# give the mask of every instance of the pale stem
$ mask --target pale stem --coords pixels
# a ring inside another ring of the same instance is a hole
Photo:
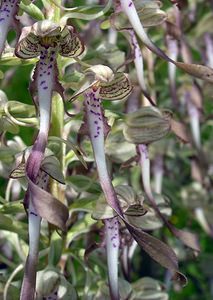
[[[197,108],[193,103],[190,98],[188,94],[188,93],[185,94],[186,100],[187,108],[190,120],[190,124],[193,140],[195,145],[197,149],[200,149],[201,147],[200,127],[200,122],[199,118],[200,118],[198,109]]]
[[[152,191],[150,179],[150,162],[148,150],[148,146],[144,144],[141,144],[137,146],[140,154],[140,160],[142,176],[142,180],[144,188],[144,190],[148,198],[148,199],[155,210],[160,219],[162,219],[164,223],[168,226],[169,229],[173,232],[169,222],[167,220],[161,213],[157,205],[153,194]]]
[[[162,155],[157,155],[157,156],[154,161],[154,168],[153,166],[154,173],[154,189],[156,193],[161,194],[162,190],[163,174],[163,159]]]
[[[16,6],[19,1],[15,0],[5,1],[1,0],[2,4],[0,10],[0,57],[5,47],[5,43],[7,36],[7,34],[10,28],[13,24],[14,19],[14,15],[17,8]]]
[[[148,149],[147,145],[143,144],[140,144],[138,147],[140,153],[141,161],[142,173],[142,177],[144,189],[146,193],[149,197],[153,198],[152,189],[151,191],[150,174],[150,162],[149,158]]]
[[[107,257],[108,275],[110,290],[111,299],[114,300],[119,300],[118,277],[118,266],[119,244],[119,222],[117,217],[109,219],[105,219],[105,229],[106,247]]]
[[[134,61],[135,67],[137,74],[137,78],[141,89],[143,93],[145,98],[144,101],[148,106],[150,100],[150,103],[155,104],[148,94],[145,81],[144,70],[144,66],[142,53],[138,43],[137,39],[133,30],[129,30],[129,31],[131,38],[131,42],[132,48],[134,52]]]
[[[197,207],[196,209],[195,207],[195,212],[196,218],[205,232],[211,236],[213,236],[213,233],[207,221],[202,207]]]
[[[131,261],[131,260],[138,245],[138,244],[134,239],[130,247],[129,248],[128,257],[130,261]]]
[[[128,250],[129,250],[127,245],[126,245],[122,247],[122,261],[123,273],[126,278],[130,277],[129,276],[129,263]]]
[[[213,68],[213,54],[212,56],[213,50],[213,41],[210,34],[208,33],[207,32],[204,36],[205,43],[206,47],[206,53],[207,61],[207,65],[212,68]]]
[[[169,62],[168,67],[168,71],[170,86],[171,93],[172,99],[175,105],[177,106],[178,102],[176,91],[176,66],[172,63]],[[172,37],[168,37],[167,40],[168,53],[170,58],[175,61],[177,60],[178,54],[178,45],[176,40],[171,38]]]
[[[140,85],[141,89],[145,91],[146,89],[146,87],[144,75],[144,67],[142,53],[138,43],[137,39],[133,30],[129,30],[131,38],[132,47],[134,52],[134,62],[137,74],[138,81]]]
[[[110,28],[108,34],[108,40],[109,44],[116,45],[117,37],[118,34],[117,31],[112,28]]]

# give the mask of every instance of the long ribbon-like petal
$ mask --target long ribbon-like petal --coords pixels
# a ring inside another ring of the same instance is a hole
[[[0,14],[0,57],[4,49],[5,43],[7,36],[7,34],[10,28],[11,27],[17,24],[16,23],[15,17],[18,9],[18,2],[19,4],[20,0],[3,0],[1,1]]]

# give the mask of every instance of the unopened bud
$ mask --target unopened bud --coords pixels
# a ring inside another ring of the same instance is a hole
[[[137,12],[140,20],[144,27],[150,27],[157,26],[163,23],[167,18],[167,13],[160,9],[160,8],[162,4],[161,1],[147,1],[135,0],[134,3]],[[122,14],[117,13],[113,15],[112,16],[110,21],[112,26],[113,26],[117,29],[120,29],[128,27],[126,23],[127,23],[126,17]]]
[[[136,0],[135,2],[135,6],[138,13],[140,19],[144,27],[158,26],[159,25],[164,22],[167,18],[167,14],[163,11],[160,8],[162,4],[161,1],[144,1]]]
[[[37,273],[36,292],[36,300],[43,299],[43,297],[48,296],[58,289],[58,287],[60,283],[60,275],[55,268],[51,268],[49,267]]]
[[[156,141],[162,138],[170,131],[171,127],[170,121],[172,113],[168,110],[160,110],[156,108],[152,107],[143,107],[137,111],[127,115],[125,121],[125,125],[123,133],[127,141],[136,144],[148,144],[152,142]]]

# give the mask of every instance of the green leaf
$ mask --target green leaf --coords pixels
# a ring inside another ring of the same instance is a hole
[[[68,146],[68,148],[72,149],[75,154],[78,158],[80,162],[84,165],[85,168],[87,168],[86,162],[84,160],[81,152],[78,146],[75,145],[71,142],[63,139],[59,137],[54,136],[50,136],[48,139],[49,141],[53,141],[57,142],[64,143]]]
[[[68,300],[72,299],[73,300],[77,300],[77,294],[72,284],[67,281],[64,276],[61,275],[60,278],[60,284],[58,289],[57,298],[59,300]]]
[[[69,244],[76,238],[80,235],[84,233],[86,233],[90,231],[90,227],[97,222],[95,220],[91,218],[90,214],[85,214],[83,218],[82,218],[73,225],[69,230],[67,236],[67,243]]]
[[[113,209],[109,206],[106,200],[106,199],[102,193],[101,195],[98,199],[95,207],[93,211],[92,216],[92,217],[97,220],[101,219],[100,220],[112,218],[117,215]]]
[[[22,203],[20,202],[22,201],[15,201],[11,202],[6,202],[5,204],[1,205],[0,206],[0,212],[3,214],[10,214],[14,216],[15,214],[20,213],[24,213],[24,208]]]
[[[155,280],[152,278],[148,277],[144,277],[133,283],[132,285],[134,293],[134,300],[168,300],[168,294],[163,290],[163,286],[156,280]]]
[[[66,23],[67,20],[71,18],[74,18],[86,20],[94,20],[101,17],[106,13],[107,13],[110,8],[112,4],[112,0],[108,0],[107,5],[104,7],[99,6],[95,7],[93,6],[91,7],[87,6],[77,7],[72,9],[72,12],[68,13],[64,15],[61,21],[62,23]],[[91,13],[91,9],[96,11],[95,13]]]
[[[4,230],[16,233],[22,238],[26,239],[27,235],[27,225],[21,222],[14,220],[14,216],[10,217],[11,216],[7,216],[2,213],[0,213],[0,230]]]
[[[88,197],[86,198],[76,199],[74,203],[72,203],[69,207],[69,211],[79,211],[92,212],[96,203],[97,197]]]
[[[10,163],[8,162],[13,162],[15,154],[16,154],[20,151],[15,149],[14,148],[5,146],[1,146],[0,149],[0,161]]]
[[[62,237],[56,232],[58,231],[54,231],[51,236],[50,244],[50,248],[48,257],[48,261],[49,265],[56,266],[58,263],[61,257],[63,250],[63,244]]]
[[[0,132],[9,132],[13,134],[17,134],[19,132],[19,128],[16,124],[12,123],[12,121],[5,117],[2,117],[0,120]]]
[[[40,9],[34,4],[32,3],[28,3],[26,6],[22,1],[19,5],[20,8],[34,19],[40,21],[45,19],[44,15]]]
[[[86,191],[92,193],[101,193],[101,191],[102,191],[100,186],[96,181],[96,179],[92,179],[82,175],[72,175],[67,178],[68,182],[77,192],[81,192]]]

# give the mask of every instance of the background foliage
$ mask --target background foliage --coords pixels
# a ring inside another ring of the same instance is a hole
[[[193,174],[192,163],[199,160],[199,153],[195,147],[180,142],[171,134],[162,140],[149,146],[153,165],[155,155],[162,155],[164,159],[164,173],[162,187],[163,194],[167,195],[170,200],[169,205],[172,209],[171,222],[179,228],[186,228],[198,234],[201,250],[197,256],[169,233],[165,226],[152,231],[153,235],[168,243],[176,250],[180,263],[180,270],[188,277],[188,285],[182,289],[176,284],[171,284],[168,280],[169,276],[168,272],[152,260],[144,251],[137,247],[131,262],[129,281],[133,284],[142,277],[151,277],[160,281],[169,295],[169,299],[206,300],[213,298],[213,254],[212,231],[213,209],[212,202],[213,191],[212,187],[213,173],[212,140],[213,142],[212,120],[213,104],[210,84],[197,80],[202,99],[202,105],[200,117],[202,150],[208,163],[201,162],[201,167],[209,171],[200,174],[200,170]],[[66,238],[46,224],[42,224],[40,244],[40,256],[38,270],[44,270],[48,259],[54,267],[58,267],[67,279],[78,291],[80,299],[104,299],[97,296],[97,292],[107,279],[106,263],[103,250],[97,250],[90,255],[88,265],[85,264],[83,257],[85,248],[93,241],[100,242],[102,233],[102,222],[91,219],[91,213],[96,210],[95,205],[101,193],[90,144],[88,139],[84,139],[81,146],[85,153],[84,158],[89,166],[86,171],[72,150],[67,150],[65,159],[66,173],[66,201],[70,210],[69,227]],[[3,298],[3,292],[12,273],[17,267],[22,266],[9,284],[8,299],[18,299],[23,273],[23,266],[27,253],[27,219],[22,203],[25,191],[17,184],[9,187],[8,177],[15,165],[15,156],[27,146],[31,146],[35,140],[37,128],[18,126],[18,132],[8,132],[3,136],[0,151],[1,169],[0,188],[0,250],[0,298]],[[104,16],[90,21],[73,18],[68,21],[75,26],[86,46],[87,50],[82,60],[90,65],[105,64],[115,69],[130,55],[130,48],[124,36],[119,32],[116,44],[109,46],[109,29],[103,29],[103,22],[108,20],[112,12],[112,7]],[[112,102],[104,101],[104,106],[112,131],[106,141],[106,151],[109,167],[112,171],[115,185],[129,183],[139,195],[143,190],[139,166],[134,163],[128,168],[121,168],[121,164],[136,154],[134,147],[124,144],[124,140],[119,132],[122,121],[120,117],[126,110],[126,101]],[[207,64],[206,55],[205,33],[212,34],[212,1],[191,0],[182,2],[187,4],[181,9],[182,28],[194,62]],[[192,78],[177,69],[176,79],[178,102],[175,107],[169,90],[168,63],[153,55],[154,63],[154,81],[147,80],[151,94],[156,96],[158,107],[171,109],[175,117],[186,124],[188,132],[190,132],[189,118],[182,92],[187,81],[191,84]],[[0,62],[0,86],[9,99],[32,105],[32,100],[28,90],[33,64],[5,63],[4,56]],[[60,74],[60,79],[66,88],[66,98],[69,99],[78,86],[79,81],[83,76],[83,66],[79,63],[67,65],[66,71]],[[77,144],[77,135],[83,116],[82,97],[72,104],[67,103],[67,109],[76,115],[70,119],[65,115],[65,125],[70,128],[67,139],[73,143]],[[160,26],[149,28],[149,35],[156,44],[166,51],[165,38],[167,33],[165,23]],[[98,11],[97,5],[106,5],[105,1],[92,1],[77,0],[64,3],[67,7],[84,6],[91,2],[91,9],[84,12],[89,15]],[[196,210],[199,206],[203,209],[211,232],[206,232],[197,219]],[[133,62],[129,62],[122,70],[129,73],[133,84],[137,85]],[[46,16],[47,12],[42,6],[47,4],[54,7],[53,1],[34,1],[34,3]],[[171,1],[163,1],[162,10],[168,13],[173,9]],[[22,22],[29,18],[31,22],[38,21],[25,13],[21,18]],[[10,31],[8,40],[14,47],[14,32]],[[149,77],[146,58],[145,60],[145,77]],[[55,152],[58,145],[53,143],[48,146]],[[61,15],[70,13],[61,11]],[[141,44],[144,53],[146,48]],[[66,64],[65,59],[60,65]],[[189,17],[194,12],[194,18]],[[13,141],[17,141],[18,148]],[[122,270],[119,277],[123,277]],[[151,171],[154,179],[154,170]]]

